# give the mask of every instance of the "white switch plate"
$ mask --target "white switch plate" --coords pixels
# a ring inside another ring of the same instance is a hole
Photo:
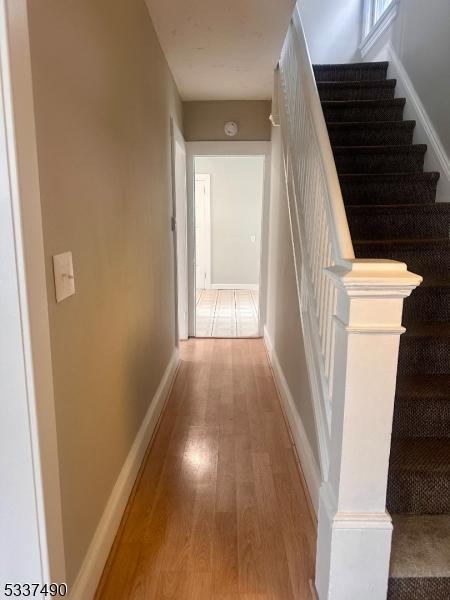
[[[75,294],[74,274],[73,269],[72,252],[66,252],[61,254],[53,256],[54,277],[55,281],[56,301],[59,302]]]

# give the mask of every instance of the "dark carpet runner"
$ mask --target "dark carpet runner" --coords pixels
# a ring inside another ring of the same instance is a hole
[[[450,238],[450,203],[435,203],[438,173],[425,173],[423,169],[426,146],[413,143],[414,121],[403,120],[405,99],[394,98],[396,81],[387,78],[388,62],[336,65],[317,65],[314,70],[337,167],[356,255],[360,258],[389,258],[406,262],[409,270],[423,276],[424,282],[404,303],[403,321],[408,331],[401,337],[386,506],[393,516],[394,528],[388,600],[450,600]]]

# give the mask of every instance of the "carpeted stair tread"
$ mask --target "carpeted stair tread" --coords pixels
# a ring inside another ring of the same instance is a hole
[[[412,120],[406,121],[374,121],[362,122],[358,121],[354,122],[328,122],[327,125],[329,135],[332,146],[361,146],[390,145],[403,145],[412,143],[414,130],[416,122]]]
[[[354,63],[313,65],[316,81],[351,81],[374,80],[386,79],[388,66],[389,62],[374,62],[372,63]]]
[[[400,204],[380,205],[346,205],[346,211],[352,237],[359,239],[376,239],[391,238],[395,236],[413,238],[429,238],[444,237],[448,235],[450,226],[450,203],[428,203],[411,205]]]
[[[403,375],[414,374],[424,375],[427,374],[433,374],[437,375],[450,373],[450,322],[423,321],[423,322],[412,321],[407,324],[406,331],[401,337],[398,364],[398,373]]]
[[[448,277],[442,276],[444,277],[429,277],[425,276],[423,281],[420,287],[446,287],[450,292],[450,273]]]
[[[404,247],[415,247],[420,246],[420,248],[424,248],[440,244],[446,247],[450,241],[446,238],[442,238],[419,240],[404,238],[397,239],[392,237],[392,239],[380,240],[354,240],[354,244],[370,247],[375,247],[379,246],[384,249],[387,246],[394,246],[399,248]]]
[[[376,110],[379,107],[404,107],[406,103],[406,98],[393,98],[391,99],[360,100],[325,100],[321,101],[322,108],[334,107],[339,108],[360,108]]]
[[[392,560],[390,570],[390,577],[450,577],[450,515],[399,515],[392,515],[394,527],[392,542]]]
[[[434,239],[398,239],[376,240],[355,240],[353,245],[357,258],[386,258],[405,262],[408,266],[409,270],[421,275],[427,274],[436,276],[439,275],[446,276],[450,271],[450,238],[436,238]]]
[[[441,375],[419,375],[399,376],[397,380],[397,387],[396,391],[397,397],[402,399],[406,398],[411,401],[420,400],[425,396],[429,398],[440,399],[447,399],[450,403],[450,373]]]
[[[381,80],[351,81],[321,81],[317,83],[319,95],[322,100],[354,100],[361,99],[365,100],[370,99],[393,99],[396,83],[395,79],[383,79]]]
[[[450,322],[437,322],[415,321],[408,325],[406,332],[403,334],[402,339],[413,337],[418,338],[416,337],[426,338],[430,337],[435,338],[450,338]],[[450,372],[450,354],[449,356],[449,374]]]
[[[416,172],[423,169],[424,157],[428,146],[421,144],[413,145],[409,145],[367,146],[333,146],[333,152],[337,170],[339,174],[370,173],[407,172]]]
[[[393,472],[406,471],[416,473],[437,473],[450,475],[450,440],[443,438],[421,438],[415,439],[394,440],[391,447],[390,466]],[[450,503],[450,495],[448,499]]]
[[[431,578],[418,577],[414,578],[393,578],[389,579],[387,600],[448,600],[450,597],[450,578]]]
[[[392,513],[445,514],[450,512],[450,439],[435,438],[431,439],[423,438],[419,439],[392,440],[387,493],[387,508]]]
[[[392,513],[445,514],[450,513],[450,438],[413,438],[415,439],[392,439],[387,495],[387,508]]]
[[[413,320],[430,321],[450,321],[450,274],[446,277],[435,277],[425,274],[423,282],[414,292],[411,296],[405,299],[403,311],[403,321],[407,324]]]
[[[388,600],[448,600],[450,596],[450,515],[397,515],[392,515],[394,529],[393,530]]]
[[[429,437],[450,438],[450,373],[440,375],[420,375],[398,376],[394,408],[393,431],[393,438],[422,438]]]
[[[405,103],[405,98],[393,98],[395,99],[377,100],[361,100],[339,101],[326,100],[321,102],[326,122],[346,122],[365,121],[369,122],[374,121],[397,121],[402,120]]]
[[[345,204],[397,204],[434,203],[436,194],[436,188],[440,175],[435,172],[419,172],[421,173],[345,174],[338,175]]]
[[[383,204],[378,205],[374,204],[362,205],[363,204],[347,206],[346,209],[349,214],[368,214],[369,216],[373,215],[396,214],[406,215],[412,212],[419,217],[437,214],[446,217],[450,212],[450,203],[439,202],[441,203],[432,203],[405,205],[406,204],[391,204],[387,205]]]

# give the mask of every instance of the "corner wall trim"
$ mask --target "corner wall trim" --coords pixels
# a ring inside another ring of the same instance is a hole
[[[304,426],[295,405],[294,400],[285,376],[273,346],[266,327],[264,329],[264,340],[272,369],[276,385],[289,425],[302,469],[314,509],[317,517],[319,504],[319,493],[321,482],[320,470],[308,440]]]
[[[178,349],[172,355],[138,432],[114,486],[76,579],[70,590],[70,600],[92,600],[95,594],[130,495],[144,457],[173,384],[179,365]]]

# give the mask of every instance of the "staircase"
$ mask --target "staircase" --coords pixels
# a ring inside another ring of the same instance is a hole
[[[423,283],[404,304],[403,321],[407,332],[401,337],[387,495],[387,507],[392,516],[394,525],[388,596],[389,600],[448,600],[450,596],[450,238],[450,203],[435,203],[435,196],[439,173],[424,173],[425,145],[413,144],[414,121],[403,120],[405,99],[394,97],[396,81],[387,78],[388,62],[314,66],[314,72],[336,164],[356,258],[388,258],[405,262],[410,270],[423,276]]]

